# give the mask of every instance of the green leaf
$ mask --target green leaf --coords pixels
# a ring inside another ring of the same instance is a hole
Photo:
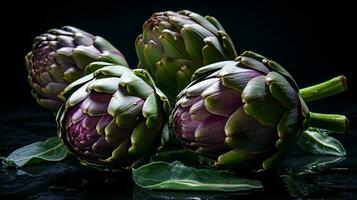
[[[327,134],[331,133],[331,132],[323,129],[315,128],[312,127],[303,132],[298,141],[299,146],[305,151],[315,154],[324,155],[345,156],[346,152],[343,146],[339,141],[332,137]]]
[[[0,158],[3,162],[3,168],[9,168],[24,167],[22,166],[38,163],[45,162],[50,161],[48,162],[53,162],[60,161],[66,158],[69,153],[67,149],[60,141],[57,137],[51,137],[44,141],[36,142],[29,145],[23,147],[12,152],[7,158],[1,157]]]
[[[149,189],[163,189],[201,191],[221,191],[228,192],[245,191],[261,189],[263,188],[259,180],[251,180],[237,177],[230,173],[225,171],[218,171],[207,169],[199,169],[186,166],[178,161],[171,163],[164,162],[158,161],[160,162],[154,162],[143,166],[137,169],[133,169],[133,180],[138,186]]]

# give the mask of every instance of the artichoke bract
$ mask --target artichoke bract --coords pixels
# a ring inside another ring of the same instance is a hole
[[[322,114],[310,112],[299,93],[299,89],[291,75],[277,63],[253,52],[247,51],[233,61],[224,61],[208,65],[197,70],[192,77],[192,82],[178,95],[178,99],[173,112],[173,125],[177,138],[181,141],[183,146],[213,160],[213,166],[227,169],[258,168],[270,169],[276,167],[280,160],[287,156],[296,145],[297,141],[303,130],[309,127],[318,127],[341,132],[346,131],[347,119],[343,116]]]
[[[25,63],[28,73],[28,81],[32,89],[32,95],[37,100],[38,104],[46,108],[55,112],[57,111],[63,102],[59,99],[58,94],[70,83],[83,76],[87,65],[94,61],[102,61],[115,63],[121,65],[127,66],[127,63],[123,55],[107,41],[103,37],[96,36],[76,28],[68,26],[66,26],[60,29],[52,29],[34,39],[34,43],[31,51],[25,56]]]
[[[58,135],[62,141],[79,159],[84,164],[99,168],[111,170],[119,170],[126,169],[140,165],[154,152],[155,152],[165,139],[168,133],[167,121],[169,109],[169,103],[166,97],[160,90],[156,88],[153,81],[148,73],[142,69],[131,70],[124,66],[119,66],[107,63],[99,62],[89,64],[88,68],[98,69],[92,73],[79,79],[66,87],[62,94],[63,98],[66,100],[64,105],[60,109],[57,115]]]
[[[177,94],[190,83],[191,77],[195,70],[205,65],[224,60],[232,60],[237,56],[235,48],[232,41],[219,22],[213,17],[209,16],[203,17],[196,13],[186,10],[176,12],[170,12],[172,11],[154,13],[143,25],[143,33],[136,38],[136,52],[139,59],[138,67],[146,69],[152,76],[156,82],[158,87],[166,94],[173,105]]]

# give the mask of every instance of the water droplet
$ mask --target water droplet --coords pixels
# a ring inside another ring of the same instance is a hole
[[[17,153],[16,156],[20,156],[20,153]]]

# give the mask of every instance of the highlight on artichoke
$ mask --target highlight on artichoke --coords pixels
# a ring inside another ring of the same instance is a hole
[[[195,70],[205,65],[224,60],[233,60],[237,55],[235,48],[232,41],[219,22],[214,17],[210,16],[203,17],[196,13],[186,10],[175,12],[168,11],[155,13],[142,25],[143,33],[136,38],[136,52],[139,59],[138,67],[146,69],[154,79],[157,85],[168,97],[172,105],[174,105],[177,94],[191,82],[191,77]]]
[[[34,43],[31,51],[25,56],[25,62],[28,73],[28,81],[32,89],[32,95],[40,105],[54,112],[58,110],[62,103],[58,96],[67,85],[72,82],[83,76],[87,65],[94,61],[102,61],[114,63],[121,65],[127,66],[127,63],[123,55],[105,39],[91,34],[74,27],[69,26],[65,26],[60,29],[52,29],[34,39]]]
[[[173,126],[177,137],[184,147],[192,150],[207,158],[212,159],[212,166],[227,169],[258,168],[271,169],[276,167],[284,157],[286,157],[297,144],[298,139],[302,132],[311,126],[339,132],[345,132],[347,128],[347,117],[340,115],[322,114],[309,111],[292,76],[282,67],[277,63],[253,52],[247,51],[233,61],[218,62],[198,69],[194,74],[191,82],[178,96],[173,113]],[[305,90],[303,95],[311,100],[314,95]]]
[[[58,135],[62,141],[79,159],[84,164],[100,168],[111,170],[119,170],[137,166],[145,162],[147,158],[155,152],[163,141],[168,133],[167,121],[169,109],[169,104],[165,95],[155,87],[154,83],[150,76],[145,70],[141,69],[132,70],[126,67],[102,62],[93,62],[87,67],[90,69],[98,69],[93,72],[79,79],[71,84],[64,90],[62,95],[66,103],[62,106],[57,115]]]
[[[176,12],[167,11],[154,13],[142,26],[142,32],[135,41],[136,53],[139,61],[137,69],[130,69],[123,55],[105,39],[70,26],[50,30],[34,39],[32,50],[24,57],[33,97],[37,100],[38,104],[56,113],[57,136],[25,146],[0,159],[4,168],[20,168],[34,163],[62,161],[70,155],[75,155],[82,164],[102,170],[115,171],[132,169],[133,181],[140,187],[151,189],[211,191],[227,192],[250,191],[264,188],[259,181],[236,176],[238,171],[261,172],[284,169],[283,161],[297,149],[310,153],[333,156],[345,156],[346,152],[342,144],[329,134],[333,132],[347,132],[348,119],[342,115],[311,112],[305,103],[327,97],[346,90],[346,77],[340,76],[320,84],[300,89],[289,72],[277,63],[251,51],[247,51],[238,56],[232,41],[218,20],[211,16],[203,16],[187,10]]]

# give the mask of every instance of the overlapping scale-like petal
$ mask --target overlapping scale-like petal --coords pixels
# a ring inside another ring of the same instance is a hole
[[[119,51],[103,38],[91,34],[74,27],[66,26],[60,29],[52,29],[34,39],[32,51],[28,53],[25,58],[25,62],[28,73],[29,84],[33,89],[32,93],[34,97],[40,105],[54,112],[57,111],[63,102],[59,97],[64,88],[72,82],[85,75],[86,67],[91,63],[95,61],[105,61],[125,66],[127,66],[125,59]]]

